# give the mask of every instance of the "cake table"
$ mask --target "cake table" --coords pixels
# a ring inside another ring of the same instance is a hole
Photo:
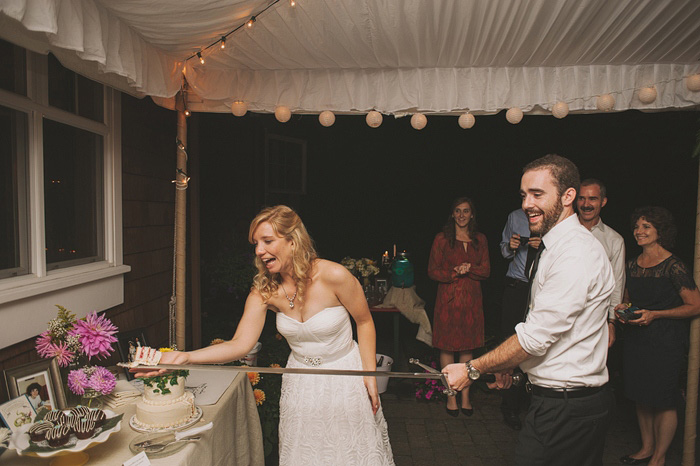
[[[213,429],[203,434],[200,441],[187,444],[181,451],[169,457],[150,460],[153,465],[174,466],[195,464],[204,466],[212,464],[223,465],[264,465],[264,454],[261,427],[251,385],[245,373],[240,372],[215,405],[202,406],[203,416],[197,425],[214,422]],[[121,464],[134,456],[129,447],[129,443],[140,434],[126,425],[135,412],[135,404],[130,404],[114,410],[118,414],[124,413],[124,421],[121,430],[113,434],[107,442],[95,446],[89,450],[90,460],[89,465],[99,465],[110,466]],[[2,457],[3,464],[22,465],[48,465],[46,459],[18,455],[14,450],[7,450]]]

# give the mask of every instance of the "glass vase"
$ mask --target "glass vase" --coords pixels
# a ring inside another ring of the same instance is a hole
[[[87,388],[85,391],[80,400],[80,404],[87,407],[92,408],[103,408],[103,403],[101,399],[101,393],[93,389]]]

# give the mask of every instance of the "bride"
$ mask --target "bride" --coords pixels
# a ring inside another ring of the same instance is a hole
[[[249,230],[249,240],[255,247],[255,264],[258,270],[239,325],[232,339],[224,343],[189,352],[165,352],[160,362],[166,364],[224,363],[242,358],[253,348],[263,328],[267,309],[275,311],[277,329],[287,340],[291,349],[287,367],[335,368],[365,370],[375,370],[375,329],[363,291],[358,281],[340,264],[318,258],[311,239],[299,216],[291,208],[280,205],[262,210],[252,221]],[[283,378],[280,403],[279,448],[280,465],[394,465],[393,458],[375,378],[363,377],[285,374]],[[352,328],[349,315],[356,321],[358,342],[352,341]]]

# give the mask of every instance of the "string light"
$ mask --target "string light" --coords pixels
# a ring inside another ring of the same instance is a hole
[[[289,3],[291,7],[295,7],[296,5],[296,1],[294,0],[289,0]]]
[[[256,21],[258,17],[281,0],[274,0],[257,14],[252,16],[247,22],[243,23],[221,36],[221,38],[213,42],[199,51],[187,57],[184,61],[186,62],[195,57],[199,57],[201,65],[205,63],[202,57],[202,52],[218,45],[221,49],[225,49],[226,38],[246,25],[250,29]],[[296,6],[296,0],[290,0],[290,6]]]

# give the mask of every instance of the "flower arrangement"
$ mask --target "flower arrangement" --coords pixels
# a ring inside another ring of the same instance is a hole
[[[433,400],[442,401],[445,397],[444,393],[445,388],[439,380],[433,379],[426,379],[423,381],[415,382],[416,391],[415,391],[416,399],[429,401]],[[429,365],[437,370],[437,364],[435,361],[431,361]]]
[[[380,271],[376,264],[376,261],[366,258],[355,259],[348,257],[346,257],[341,260],[341,264],[354,275],[363,279],[365,285],[368,285],[370,277],[377,275]]]
[[[76,319],[75,315],[61,305],[55,305],[58,309],[58,315],[48,323],[48,329],[39,336],[36,341],[36,351],[42,358],[55,358],[60,367],[67,367],[73,364],[77,364],[79,358],[85,356],[89,362],[94,357],[101,359],[109,356],[115,350],[111,345],[117,341],[115,335],[118,330],[108,318],[93,311],[82,319]],[[116,377],[105,367],[87,365],[78,369],[71,370],[68,374],[67,381],[68,388],[77,395],[88,395],[92,397],[112,393],[116,384]]]
[[[145,386],[153,387],[153,393],[159,393],[163,395],[170,394],[171,392],[170,387],[178,385],[178,378],[182,377],[186,378],[189,374],[189,370],[173,370],[165,374],[149,377],[143,377],[142,380]],[[174,349],[167,347],[162,347],[157,351],[164,352],[172,352]]]

